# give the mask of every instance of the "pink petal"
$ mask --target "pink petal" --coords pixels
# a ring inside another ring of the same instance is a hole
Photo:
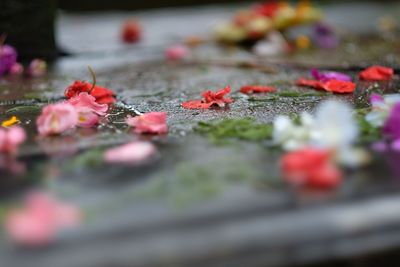
[[[148,159],[156,153],[156,147],[149,142],[137,141],[132,142],[124,145],[109,149],[104,153],[104,160],[109,163],[121,163],[134,164],[138,164],[142,163]]]
[[[49,135],[60,134],[68,130],[75,128],[78,122],[78,114],[74,107],[67,102],[60,102],[62,103],[50,104],[44,107],[41,114],[37,120],[37,124],[38,130],[41,135]]]
[[[106,104],[100,104],[96,102],[96,98],[86,92],[81,92],[80,94],[73,97],[68,100],[68,102],[76,108],[84,108],[89,109],[95,113],[100,116],[105,116],[108,109],[108,105]]]
[[[22,210],[18,210],[10,213],[6,218],[5,227],[8,234],[15,242],[24,245],[33,246],[44,245],[50,242],[54,238],[55,230],[55,224],[51,221],[45,221],[42,217],[38,217],[33,213],[26,212]]]
[[[170,60],[180,60],[188,56],[189,52],[188,48],[182,45],[177,44],[166,49],[165,54],[166,58]]]
[[[149,112],[151,113],[146,113],[140,116],[132,117],[128,117],[126,121],[129,126],[136,128],[133,130],[137,133],[163,134],[168,132],[167,122],[167,114],[164,112]]]

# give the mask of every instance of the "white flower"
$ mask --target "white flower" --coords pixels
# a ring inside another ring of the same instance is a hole
[[[349,105],[343,102],[333,100],[329,100],[321,103],[317,109],[312,137],[311,143],[320,147],[336,149],[343,149],[352,145],[358,136],[358,126],[352,115],[353,110]]]
[[[305,146],[309,143],[311,130],[313,126],[313,119],[311,115],[305,112],[300,115],[300,124],[296,124],[287,116],[277,116],[274,122],[273,140],[275,144],[280,144],[286,150],[293,150],[298,149]]]

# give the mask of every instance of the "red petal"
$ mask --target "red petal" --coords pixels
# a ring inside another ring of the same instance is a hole
[[[188,109],[207,109],[213,105],[215,103],[206,103],[201,100],[191,100],[182,103],[182,107]]]
[[[299,78],[296,82],[296,85],[301,86],[311,87],[316,89],[325,90],[323,83],[317,80],[311,80],[303,78]]]
[[[390,80],[393,76],[395,71],[391,68],[380,66],[372,66],[359,73],[359,78],[362,80],[373,81],[377,81]]]
[[[326,164],[316,169],[315,169],[311,172],[309,176],[308,185],[313,187],[324,188],[328,189],[337,187],[340,183],[342,179],[342,174],[340,170],[338,168],[331,164]]]
[[[75,81],[74,83],[66,88],[64,95],[68,98],[74,97],[75,96],[82,92],[89,92],[89,91],[91,88],[91,84],[90,84],[86,82],[79,81]]]
[[[275,88],[270,86],[254,85],[245,85],[240,88],[240,92],[245,94],[258,93],[276,92],[276,90]]]
[[[224,95],[228,94],[231,90],[230,86],[226,86],[224,89],[220,90],[215,93],[215,98],[220,99],[224,97]]]
[[[111,104],[116,102],[116,99],[112,96],[106,96],[104,97],[96,98],[96,102],[99,104]]]
[[[122,32],[122,40],[127,43],[132,43],[136,42],[140,40],[142,35],[142,30],[140,25],[137,21],[131,20],[133,21],[128,21],[123,25]]]
[[[326,91],[337,93],[350,93],[354,91],[356,87],[356,86],[354,83],[346,81],[333,80],[329,80],[329,81],[323,83],[323,86]]]

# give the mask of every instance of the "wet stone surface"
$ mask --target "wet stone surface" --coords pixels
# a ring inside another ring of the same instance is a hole
[[[313,112],[317,104],[324,99],[334,98],[349,102],[358,108],[366,107],[370,92],[397,92],[400,87],[398,79],[382,83],[357,83],[356,93],[349,95],[334,95],[297,87],[294,82],[299,76],[308,76],[308,67],[330,67],[341,70],[357,79],[358,68],[379,63],[399,68],[399,38],[373,37],[366,45],[364,37],[354,36],[335,52],[311,51],[288,57],[258,59],[244,49],[228,50],[209,44],[195,49],[195,60],[185,63],[165,62],[162,49],[186,34],[204,34],[204,26],[211,27],[215,21],[228,17],[236,7],[209,7],[195,11],[170,10],[136,14],[149,26],[148,38],[141,45],[126,47],[115,43],[116,37],[95,46],[104,36],[96,38],[94,26],[99,22],[108,34],[116,30],[115,25],[131,14],[91,15],[61,15],[59,40],[73,55],[55,63],[48,76],[36,79],[4,79],[0,81],[0,119],[4,120],[15,114],[29,134],[28,142],[22,146],[19,160],[7,164],[9,171],[0,170],[0,194],[3,210],[31,188],[43,188],[81,207],[87,218],[80,229],[58,235],[54,247],[31,251],[13,247],[5,235],[0,236],[0,257],[11,266],[23,266],[28,262],[33,266],[108,266],[113,263],[117,266],[175,266],[182,264],[218,266],[219,260],[244,259],[260,250],[268,251],[277,239],[291,251],[296,251],[306,240],[303,236],[294,234],[284,240],[273,236],[274,229],[281,229],[277,215],[293,214],[299,222],[299,233],[302,225],[313,225],[315,230],[307,232],[312,239],[323,237],[326,229],[333,241],[352,231],[339,223],[326,225],[318,219],[319,207],[336,209],[331,214],[341,216],[340,206],[396,195],[400,188],[395,158],[384,158],[376,155],[372,164],[360,170],[347,170],[345,182],[336,192],[323,193],[293,191],[281,180],[277,163],[282,152],[271,148],[267,142],[253,142],[233,139],[226,144],[215,144],[204,135],[194,130],[199,123],[225,119],[253,118],[256,123],[269,123],[279,114],[298,114],[304,111]],[[39,138],[36,131],[35,120],[44,104],[62,99],[64,89],[75,80],[89,78],[85,68],[89,64],[97,70],[98,84],[116,91],[118,102],[98,129],[80,129],[71,134],[59,137]],[[105,148],[137,139],[153,141],[159,149],[158,156],[141,166],[116,166],[103,163],[102,154]],[[167,111],[169,134],[164,136],[136,135],[123,123],[126,116],[151,111]],[[180,106],[183,101],[199,98],[201,93],[207,89],[214,90],[232,85],[234,102],[224,109],[186,110]],[[239,92],[239,87],[246,84],[265,84],[277,86],[278,92],[316,93],[297,97],[280,97],[271,99],[266,95],[245,96]],[[277,70],[273,73],[235,66],[219,66],[214,59],[258,61]],[[253,258],[253,264],[272,262],[278,265],[314,262],[300,256],[292,260]],[[340,10],[345,10],[346,6],[327,6],[329,21],[342,23]],[[193,17],[196,26],[184,28],[174,14]],[[314,260],[328,259],[337,254],[322,251]],[[348,219],[366,220],[375,214],[367,212]],[[77,22],[89,18],[89,22],[80,31],[75,28]],[[165,21],[170,27],[158,36],[159,25]],[[265,239],[257,241],[254,229],[261,229]],[[78,42],[74,36],[76,30],[87,34]],[[398,6],[393,4],[395,8],[378,12],[396,12]],[[60,264],[59,260],[64,257],[71,260]],[[364,11],[369,15],[372,5]],[[197,24],[206,22],[202,28]]]

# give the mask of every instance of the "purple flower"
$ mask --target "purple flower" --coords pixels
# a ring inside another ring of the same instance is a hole
[[[385,122],[383,129],[383,134],[392,140],[400,139],[400,102],[395,104],[394,105],[391,110],[389,116]]]
[[[329,49],[337,47],[339,43],[339,39],[337,35],[336,35],[331,27],[325,24],[319,23],[315,25],[314,32],[314,37],[315,41],[319,47]]]
[[[2,45],[4,46],[0,46],[0,77],[6,73],[8,73],[17,60],[17,53],[15,49],[12,46],[8,45]]]
[[[348,81],[350,82],[352,80],[350,76],[339,72],[330,71],[328,72],[321,72],[314,68],[313,67],[310,72],[313,77],[317,80],[325,82],[325,81],[334,80],[344,81]]]

